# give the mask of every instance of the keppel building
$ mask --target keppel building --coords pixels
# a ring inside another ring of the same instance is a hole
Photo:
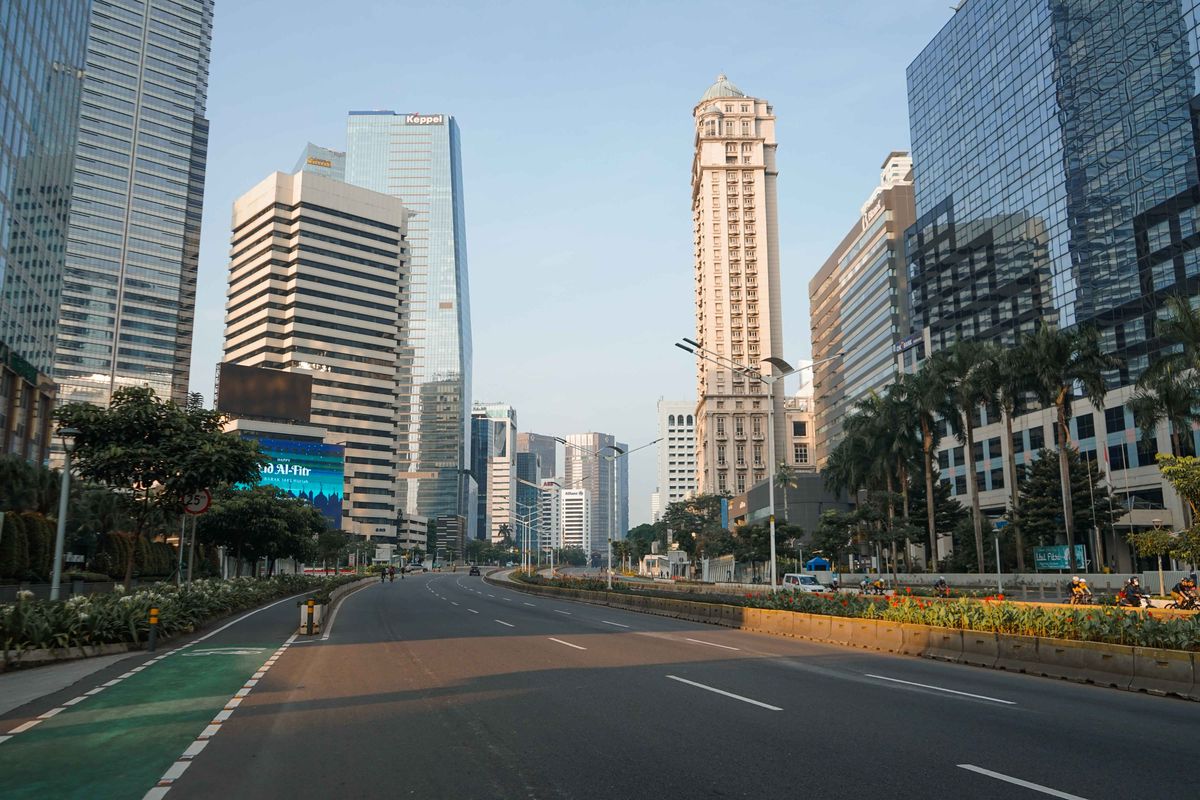
[[[302,171],[293,175],[274,173],[235,202],[225,322],[224,360],[233,364],[312,373],[311,423],[328,431],[326,441],[345,446],[345,477],[342,530],[359,535],[394,537],[403,512],[396,498],[398,403],[403,368],[397,353],[397,331],[403,304],[408,247],[405,238],[407,211],[399,199]]]
[[[402,199],[411,213],[408,239],[411,250],[398,346],[403,379],[398,437],[399,506],[405,511],[433,518],[469,515],[471,384],[471,336],[464,205],[459,129],[453,117],[443,114],[406,114],[387,111],[352,111],[348,119],[345,175],[349,183]]]
[[[763,359],[783,356],[780,288],[775,120],[772,105],[760,98],[749,97],[721,74],[695,107],[694,155],[691,178],[694,243],[695,312],[698,342],[718,361],[731,360],[757,370],[764,369]],[[777,459],[786,446],[783,396],[777,392],[772,403],[762,382],[746,378],[740,371],[698,358],[696,419],[698,491],[742,493],[769,473],[767,435],[773,436]]]
[[[1184,522],[1177,498],[1162,485],[1153,454],[1171,451],[1165,423],[1150,443],[1141,444],[1126,403],[1133,383],[1163,348],[1154,325],[1166,298],[1176,293],[1195,299],[1200,292],[1200,120],[1200,0],[1131,3],[1121,0],[968,0],[907,69],[918,217],[906,243],[914,331],[936,351],[962,338],[992,341],[1007,347],[1040,324],[1096,327],[1104,349],[1121,357],[1125,365],[1108,376],[1112,389],[1102,409],[1077,399],[1070,432],[1073,444],[1104,467],[1122,507],[1113,515],[1121,534],[1157,522],[1176,527]],[[1042,410],[1017,418],[1011,442],[999,421],[985,414],[971,454],[948,437],[939,456],[943,479],[964,495],[969,480],[976,480],[985,510],[1002,513],[1012,480],[1002,455],[1011,446],[1020,469],[1042,444],[1053,444],[1052,413]],[[1086,537],[1097,562],[1123,567],[1128,550],[1115,535],[1096,552],[1096,541]],[[1190,451],[1195,448],[1196,431],[1186,431]]]
[[[59,333],[54,352],[54,376],[63,402],[82,401],[106,405],[113,390],[126,386],[147,384],[163,397],[184,402],[189,382],[201,218],[209,128],[205,113],[213,19],[213,0],[93,0],[80,110],[66,265],[62,283]],[[46,8],[61,9],[85,3],[47,3]]]
[[[43,462],[48,456],[51,408],[55,395],[52,374],[67,236],[80,95],[85,66],[89,12],[87,3],[5,3],[0,8],[0,161],[0,453],[14,453],[33,462]]]
[[[896,371],[896,351],[901,348],[910,325],[908,286],[903,247],[904,233],[914,222],[913,162],[908,152],[892,152],[882,164],[880,182],[860,209],[860,216],[809,284],[811,326],[814,366],[815,465],[822,466],[832,450],[843,439],[843,423],[857,401],[893,382]]]
[[[515,408],[503,403],[474,403],[472,412],[471,475],[478,485],[477,507],[473,510],[476,516],[476,536],[498,543],[503,537],[502,526],[515,538],[515,504],[517,492],[517,422]]]

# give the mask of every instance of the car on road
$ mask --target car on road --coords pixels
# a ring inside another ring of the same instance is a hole
[[[830,588],[822,584],[812,575],[797,573],[788,573],[783,576],[782,585],[782,589],[814,593],[820,593],[833,591]]]
[[[479,567],[474,565],[470,567],[469,576],[480,576],[481,574]]]
[[[428,572],[428,568],[424,564],[420,563],[414,563],[408,565],[405,569],[405,571],[410,573],[423,572]]]

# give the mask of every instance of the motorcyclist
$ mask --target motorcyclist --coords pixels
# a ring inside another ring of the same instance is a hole
[[[1136,576],[1132,576],[1125,583],[1121,593],[1121,600],[1122,604],[1131,606],[1136,608],[1145,605],[1149,606],[1148,596],[1140,584],[1140,579]]]
[[[944,576],[939,576],[933,587],[936,597],[950,597],[950,591],[949,586]]]
[[[879,577],[873,582],[871,587],[874,594],[881,595],[885,594],[885,583],[883,578]]]
[[[1172,587],[1171,593],[1177,605],[1186,608],[1194,606],[1197,601],[1197,590],[1196,573],[1193,572],[1183,578]]]

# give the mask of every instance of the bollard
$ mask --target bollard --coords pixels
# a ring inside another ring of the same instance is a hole
[[[315,601],[312,597],[307,600],[307,629],[306,631],[307,635],[312,635],[314,631],[314,611]]]
[[[159,609],[155,607],[150,608],[149,623],[148,646],[149,653],[154,653],[156,645],[156,634],[158,622]]]

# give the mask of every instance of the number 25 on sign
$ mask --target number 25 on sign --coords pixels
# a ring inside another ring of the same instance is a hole
[[[210,490],[202,490],[184,498],[184,511],[189,514],[194,515],[202,514],[211,508],[212,496]]]

